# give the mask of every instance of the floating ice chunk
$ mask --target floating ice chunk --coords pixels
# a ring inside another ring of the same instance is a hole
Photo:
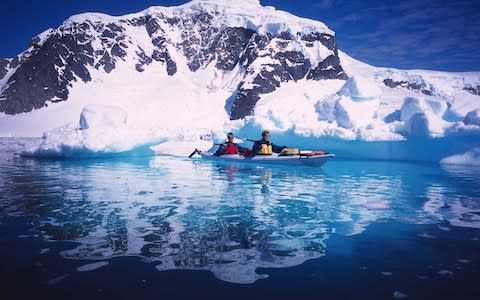
[[[444,231],[450,231],[451,229],[445,226],[438,226],[438,228]]]
[[[83,265],[77,268],[77,271],[82,272],[88,271],[92,271],[100,268],[105,266],[109,264],[108,262],[102,261],[104,262],[99,262]]]
[[[471,263],[472,261],[468,259],[459,259],[457,260],[461,263],[468,264],[466,263]]]
[[[382,275],[387,276],[391,276],[394,274],[391,272],[381,272]]]
[[[404,299],[408,297],[409,296],[401,292],[397,291],[396,291],[393,293],[393,297],[396,299]]]
[[[418,236],[424,238],[433,239],[437,238],[437,237],[427,233],[420,233],[422,234],[418,234]]]
[[[69,274],[65,274],[67,275],[63,275],[49,280],[47,282],[48,285],[54,285],[58,283],[62,280],[69,276]]]
[[[467,165],[472,166],[480,166],[480,148],[475,148],[462,154],[459,154],[451,156],[445,158],[440,161],[441,164]]]
[[[446,269],[444,269],[437,272],[438,275],[446,276],[449,275],[447,276],[452,276],[455,274],[451,271]]]

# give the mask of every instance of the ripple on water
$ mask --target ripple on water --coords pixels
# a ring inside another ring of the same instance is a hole
[[[158,270],[182,269],[209,270],[219,279],[237,283],[251,283],[268,275],[256,273],[259,268],[275,268],[299,265],[308,260],[325,256],[332,237],[362,237],[372,224],[385,226],[393,220],[418,226],[416,232],[407,238],[412,243],[441,242],[443,234],[451,234],[455,227],[479,229],[479,182],[457,169],[453,172],[443,170],[435,166],[414,166],[397,163],[393,169],[388,163],[332,162],[332,168],[302,168],[231,166],[186,159],[156,157],[143,159],[99,161],[94,160],[72,161],[65,160],[41,161],[32,160],[2,161],[3,171],[0,175],[0,195],[6,199],[0,202],[1,213],[9,216],[21,214],[34,217],[33,226],[40,231],[43,237],[55,241],[75,241],[77,247],[60,252],[64,257],[75,259],[104,260],[118,256],[139,256],[155,262]],[[92,271],[107,265],[106,260],[78,267],[78,271]],[[422,231],[420,224],[433,224],[439,232]],[[402,239],[405,233],[400,230],[391,232],[392,239]],[[465,258],[459,258],[459,262],[469,266]],[[394,298],[406,295],[397,290]],[[392,276],[391,272],[383,271],[382,276]],[[344,249],[329,248],[334,253]]]

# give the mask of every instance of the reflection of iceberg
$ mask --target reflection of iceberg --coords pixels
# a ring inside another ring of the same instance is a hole
[[[444,158],[439,162],[445,165],[454,165],[475,166],[480,166],[480,148],[474,148],[464,153],[458,154]]]
[[[448,221],[451,225],[455,226],[480,229],[480,203],[478,200],[480,196],[480,191],[476,182],[480,176],[480,169],[473,167],[468,167],[456,165],[450,165],[446,164],[441,166],[455,177],[452,177],[459,183],[453,184],[449,187],[432,186],[427,189],[426,195],[428,200],[423,204],[423,212],[432,217],[438,222],[444,221]],[[473,196],[458,194],[457,189],[457,185],[462,185],[471,190]]]
[[[325,256],[328,238],[334,233],[338,235],[361,234],[370,223],[381,220],[408,218],[414,223],[437,223],[447,219],[453,225],[474,227],[479,224],[474,222],[455,223],[465,220],[465,213],[478,212],[473,196],[452,196],[456,187],[467,179],[478,178],[478,174],[470,175],[450,188],[452,177],[446,176],[446,185],[436,177],[426,182],[421,180],[424,170],[420,165],[412,174],[410,165],[398,164],[394,166],[370,162],[336,162],[336,168],[325,170],[301,168],[234,166],[170,157],[143,157],[124,159],[70,161],[18,160],[17,164],[24,164],[25,174],[12,174],[8,167],[0,176],[0,185],[13,198],[0,204],[8,212],[22,210],[36,217],[36,228],[49,240],[67,240],[76,242],[75,248],[63,251],[64,258],[102,260],[118,256],[139,256],[154,263],[158,270],[210,270],[218,279],[238,283],[250,283],[266,276],[255,272],[260,268],[281,268],[300,264],[307,260]],[[417,201],[419,196],[427,201]]]
[[[452,197],[446,198],[443,193],[447,192],[443,190],[436,190],[439,188],[433,188],[429,191],[428,200],[424,205],[423,210],[431,217],[435,217],[437,222],[448,221],[451,225],[461,227],[475,228],[480,229],[480,205],[476,199]]]
[[[277,210],[278,203],[269,203],[261,192],[263,174],[270,174],[254,167],[251,180],[252,190],[246,190],[239,182],[235,172],[225,167],[194,161],[157,157],[150,161],[150,169],[141,168],[121,162],[108,169],[97,168],[80,170],[84,175],[82,185],[91,187],[82,194],[67,194],[64,201],[58,204],[41,229],[52,239],[60,237],[59,230],[79,244],[76,248],[61,252],[66,258],[103,259],[117,256],[134,255],[158,262],[157,270],[190,269],[209,270],[222,280],[238,283],[250,283],[264,276],[256,274],[255,270],[262,267],[284,267],[298,265],[309,259],[323,256],[326,248],[324,241],[332,230],[326,222],[317,218],[312,209],[297,210],[303,205],[297,201]],[[101,178],[111,178],[114,173],[115,180],[109,183],[94,181],[91,171]],[[212,190],[218,192],[218,196],[212,197]],[[302,212],[301,218],[294,214]],[[133,171],[136,176],[128,176]]]

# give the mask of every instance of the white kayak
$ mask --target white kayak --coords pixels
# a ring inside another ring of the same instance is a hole
[[[332,154],[327,154],[322,152],[318,152],[310,151],[304,153],[292,155],[281,155],[274,153],[271,155],[258,155],[251,157],[238,154],[229,154],[218,156],[213,155],[213,153],[207,152],[198,151],[197,153],[204,159],[208,159],[213,161],[232,162],[244,162],[260,164],[274,164],[289,165],[310,166],[314,166],[318,167],[323,165],[323,164],[336,155]]]

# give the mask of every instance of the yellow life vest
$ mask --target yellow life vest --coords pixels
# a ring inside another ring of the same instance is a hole
[[[271,144],[261,144],[261,148],[258,154],[263,155],[271,155],[273,151],[272,152],[272,148]]]

